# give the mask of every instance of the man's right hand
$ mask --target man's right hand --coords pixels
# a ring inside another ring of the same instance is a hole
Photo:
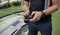
[[[30,13],[29,12],[25,12],[25,16],[28,16]],[[25,19],[25,17],[23,17],[24,21],[29,21],[29,19]]]
[[[31,12],[25,12],[24,15],[28,16],[30,13]]]

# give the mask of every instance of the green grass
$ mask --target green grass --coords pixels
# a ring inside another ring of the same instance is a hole
[[[52,20],[53,25],[52,23],[52,26],[53,30],[52,34],[53,32],[53,35],[60,35],[60,8],[57,12],[53,13]]]
[[[7,15],[9,15],[5,12],[13,13],[15,12],[22,11],[23,10],[22,6],[12,6],[12,7],[1,9],[0,10],[0,17]]]
[[[60,35],[60,8],[59,10],[52,14],[52,35]],[[41,35],[40,31],[39,33],[38,31],[38,35]]]
[[[0,10],[0,17],[2,17],[6,15],[9,15],[3,12],[15,13],[14,12],[22,11],[23,10],[22,6],[12,6],[12,7],[1,9]],[[21,2],[24,0],[17,0]]]

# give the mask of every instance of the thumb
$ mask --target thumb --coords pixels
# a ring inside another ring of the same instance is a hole
[[[32,12],[31,15],[33,15],[37,12]]]

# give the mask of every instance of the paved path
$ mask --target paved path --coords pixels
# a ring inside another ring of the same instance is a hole
[[[22,12],[23,13],[19,13],[13,14],[9,16],[5,17],[1,19],[0,20],[0,30],[6,27],[7,26],[8,26],[13,22],[19,19],[23,16],[24,13]]]

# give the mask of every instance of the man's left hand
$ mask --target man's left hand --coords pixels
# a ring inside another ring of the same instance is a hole
[[[39,21],[42,15],[42,12],[34,11],[34,13],[33,11],[31,15],[34,15],[34,17],[28,21],[32,22]]]

